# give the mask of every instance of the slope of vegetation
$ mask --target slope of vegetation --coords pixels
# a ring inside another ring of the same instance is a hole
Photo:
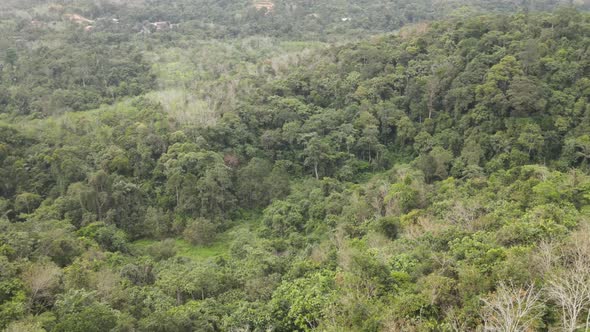
[[[134,28],[131,22],[211,20],[169,31],[137,35],[126,30],[86,32],[67,23],[63,31],[27,32],[8,13],[1,17],[3,29],[29,36],[29,42],[5,48],[0,95],[0,329],[11,331],[362,331],[587,330],[590,302],[590,15],[567,6],[551,13],[523,12],[511,15],[456,16],[356,42],[329,46],[321,42],[287,42],[294,36],[271,25],[288,22],[278,1],[272,13],[249,13],[265,24],[234,32],[212,25],[244,19],[238,12],[250,4],[218,2],[203,14],[181,1],[168,2],[176,11],[157,1],[128,3],[128,11],[113,2],[77,7],[80,13],[95,20],[119,9],[121,26]],[[327,27],[344,33],[390,31],[412,19],[388,26]],[[421,2],[415,2],[417,19],[437,17]],[[332,10],[329,3],[305,5],[301,11]],[[316,40],[314,24],[305,23],[302,33]],[[376,15],[376,4],[354,4]],[[365,24],[381,24],[370,17]],[[324,31],[335,39],[338,31]]]

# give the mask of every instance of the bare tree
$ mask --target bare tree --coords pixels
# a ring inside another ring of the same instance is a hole
[[[460,315],[457,309],[452,308],[447,311],[446,316],[446,321],[448,322],[450,331],[455,332],[460,332],[469,330],[467,321],[462,317]]]
[[[573,234],[567,246],[561,250],[560,259],[560,264],[556,266],[555,271],[549,279],[547,283],[547,294],[562,310],[562,323],[564,331],[574,332],[578,327],[578,321],[585,311],[587,310],[585,331],[589,331],[590,313],[590,244],[588,227],[583,227],[582,229]]]
[[[588,306],[590,299],[590,280],[588,280],[588,273],[582,271],[577,267],[572,270],[564,271],[560,273],[556,273],[549,281],[547,287],[547,295],[561,307],[562,311],[562,322],[564,331],[574,332],[577,329],[579,317],[583,314],[583,312]],[[586,265],[585,270],[589,269]]]
[[[30,305],[34,306],[35,304],[43,306],[49,305],[53,300],[53,298],[59,287],[62,275],[62,271],[56,264],[49,262],[45,262],[43,263],[34,263],[24,272],[22,277],[30,292]]]
[[[531,266],[535,271],[537,273],[544,278],[548,275],[553,271],[556,264],[559,259],[555,253],[555,243],[546,241],[542,241],[538,246],[535,254],[532,258]]]
[[[485,304],[483,312],[484,326],[484,331],[505,332],[522,332],[532,330],[535,324],[540,318],[542,305],[539,300],[540,294],[535,288],[533,283],[523,289],[515,287],[512,284],[500,283],[495,293],[483,300]]]

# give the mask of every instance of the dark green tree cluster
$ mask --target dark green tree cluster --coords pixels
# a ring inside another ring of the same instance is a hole
[[[450,175],[461,178],[532,163],[547,164],[562,171],[575,166],[587,170],[587,134],[590,130],[588,107],[590,65],[588,61],[588,17],[574,10],[562,9],[555,15],[491,17],[435,23],[428,27],[428,31],[399,36],[382,37],[372,41],[328,50],[320,60],[264,87],[237,111],[239,119],[225,116],[220,127],[226,140],[234,140],[243,155],[295,161],[304,167],[304,173],[349,180],[366,170],[379,170],[406,158],[414,159],[414,165],[425,173],[427,182],[444,179]]]
[[[39,117],[71,111],[77,111],[97,108],[103,104],[110,104],[122,97],[140,95],[154,88],[154,77],[148,64],[137,49],[124,40],[107,40],[94,36],[90,37],[79,31],[69,31],[74,35],[57,47],[40,46],[32,49],[20,48],[9,48],[5,50],[5,65],[0,74],[0,112],[20,116],[34,115]]]

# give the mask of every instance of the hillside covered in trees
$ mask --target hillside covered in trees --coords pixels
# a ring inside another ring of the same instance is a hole
[[[5,1],[0,4],[0,248],[0,331],[588,331],[590,324],[590,17],[586,3],[483,1],[276,1],[270,11],[248,2],[202,1],[31,1]]]

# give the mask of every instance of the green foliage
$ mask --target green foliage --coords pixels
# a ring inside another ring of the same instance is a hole
[[[590,127],[588,42],[590,17],[568,6],[553,13],[536,12],[556,6],[556,1],[377,1],[373,3],[276,1],[271,11],[256,10],[251,3],[202,0],[140,1],[7,1],[0,5],[0,329],[42,331],[379,331],[482,330],[488,324],[490,301],[519,298],[531,283],[544,294],[537,299],[535,327],[561,330],[563,306],[548,290],[567,281],[565,271],[574,270],[584,285],[588,282],[588,221],[590,214]],[[90,30],[68,20],[73,12],[89,18]],[[580,315],[569,325],[581,327],[590,307],[584,302]],[[480,10],[517,12],[510,15],[475,15]],[[174,27],[159,30],[149,22],[170,21]],[[395,33],[366,38],[376,32],[393,31],[410,22]],[[432,20],[452,13],[445,21]]]
[[[96,304],[90,306],[82,307],[76,312],[66,314],[61,318],[59,323],[54,327],[53,331],[73,331],[77,332],[88,331],[102,331],[114,329],[117,325],[117,317],[113,310],[102,304]]]
[[[216,234],[216,226],[211,222],[205,219],[199,218],[201,219],[189,220],[187,223],[187,225],[183,233],[184,239],[194,245],[208,245],[214,242]]]
[[[177,252],[176,244],[173,239],[168,239],[152,244],[148,249],[148,253],[157,261],[164,260],[175,256]]]
[[[27,213],[27,214],[32,212],[39,206],[41,202],[41,198],[38,194],[30,193],[24,193],[19,195],[15,198],[14,207],[17,212],[23,213]]]
[[[303,216],[300,209],[297,205],[284,201],[274,201],[269,207],[265,209],[263,217],[263,223],[275,234],[279,236],[285,236],[294,231],[298,231],[302,230],[304,223]]]
[[[84,227],[78,231],[79,235],[94,239],[104,250],[113,251],[120,251],[125,252],[127,249],[127,237],[124,232],[111,225],[106,225],[101,222],[97,222]]]
[[[324,312],[331,304],[334,300],[334,295],[333,291],[334,283],[334,277],[332,273],[320,272],[307,277],[294,280],[288,283],[283,283],[278,287],[273,295],[273,300],[270,305],[273,307],[273,313],[279,323],[280,330],[293,330],[310,331],[317,327],[322,318],[326,313]]]
[[[377,220],[375,224],[377,229],[383,234],[389,238],[389,239],[394,240],[398,238],[400,231],[400,223],[399,218],[393,217],[384,217]]]

